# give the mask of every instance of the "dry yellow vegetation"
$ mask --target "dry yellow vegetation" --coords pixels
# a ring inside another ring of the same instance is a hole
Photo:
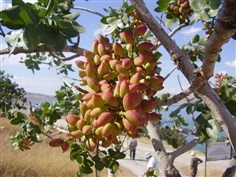
[[[7,119],[1,117],[0,122],[0,145],[1,143],[0,150],[1,153],[0,174],[1,177],[66,177],[64,176],[72,177],[76,177],[76,173],[78,169],[78,165],[75,161],[70,161],[69,155],[69,151],[64,153],[62,152],[61,148],[53,148],[48,145],[49,140],[40,143],[32,146],[30,150],[22,152],[18,150],[14,151],[14,149],[9,138],[12,134],[16,132],[17,130],[16,126],[12,126]],[[117,177],[121,177],[134,176],[133,173],[122,167],[118,171],[116,175]],[[101,177],[107,176],[107,170],[103,170],[102,172],[98,172],[98,175]],[[93,174],[86,176],[95,176]]]

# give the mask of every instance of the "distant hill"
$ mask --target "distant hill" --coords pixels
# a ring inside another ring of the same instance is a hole
[[[25,97],[27,98],[27,102],[31,101],[32,105],[35,106],[37,104],[44,103],[42,102],[47,102],[51,103],[55,101],[56,99],[55,100],[54,96],[41,94],[35,93],[33,93],[27,92]]]
[[[34,107],[37,103],[38,104],[46,102],[52,103],[57,100],[53,97],[55,96],[49,95],[47,95],[36,93],[27,92],[26,94],[27,102],[31,101],[31,102]],[[192,96],[194,95],[192,95],[188,98],[192,101],[190,102],[195,102],[198,100]],[[179,102],[175,104],[179,105],[180,104],[187,103],[187,100],[185,99],[184,99]],[[170,99],[173,96],[175,95],[171,95]]]

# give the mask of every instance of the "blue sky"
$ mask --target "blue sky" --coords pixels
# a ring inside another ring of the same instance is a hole
[[[19,86],[24,88],[28,92],[40,93],[50,95],[54,95],[55,91],[58,90],[63,83],[53,70],[49,70],[46,66],[42,66],[40,71],[36,71],[34,75],[33,75],[32,71],[28,70],[24,65],[19,63],[20,57],[19,55],[13,56],[5,56],[1,56],[0,60],[1,62],[1,69],[14,76],[14,81],[19,84]],[[81,15],[78,19],[78,22],[86,28],[86,32],[83,34],[81,34],[80,47],[84,48],[91,49],[92,42],[101,31],[100,25],[100,17],[96,15],[84,11],[80,11]],[[222,62],[216,64],[215,72],[226,72],[234,76],[236,75],[236,46],[235,41],[232,40],[224,46],[221,54],[222,58]],[[83,1],[85,0],[77,0],[75,5],[83,7],[97,11],[103,14],[106,14],[102,8],[112,6],[113,8],[121,6],[122,0],[109,1],[105,0],[101,1],[95,0]],[[201,31],[201,22],[195,26],[191,26],[183,29],[174,36],[174,40],[176,41],[178,45],[182,45],[188,43],[192,37]],[[164,83],[165,88],[164,92],[177,93],[181,90],[178,82],[177,76],[179,76],[183,87],[187,88],[189,85],[185,78],[184,78],[180,72],[176,71],[172,75],[172,77]],[[163,70],[162,75],[164,76],[168,74],[170,70],[174,67],[170,59],[170,56],[165,52],[163,48],[160,48],[160,52],[164,52],[161,60],[163,64]],[[156,0],[145,1],[149,9],[153,12],[153,10],[156,6]],[[0,8],[3,9],[10,6],[10,1],[6,1],[0,0]],[[78,69],[74,66],[75,73],[68,75],[71,77],[79,79],[77,75]],[[5,46],[3,42],[4,39],[1,38],[1,48],[2,50]],[[69,62],[73,65],[75,60]],[[73,81],[68,80],[69,82]],[[154,14],[155,16],[158,14]]]

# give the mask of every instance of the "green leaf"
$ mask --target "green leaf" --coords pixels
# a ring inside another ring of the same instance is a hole
[[[179,121],[185,126],[188,126],[188,122],[182,117],[178,117]]]
[[[236,109],[235,104],[236,106],[236,101],[232,100],[229,101],[225,104],[228,109],[232,115],[236,116]]]
[[[104,169],[104,167],[105,167],[103,163],[98,155],[97,155],[93,157],[92,158],[95,163],[95,168],[100,171]]]
[[[80,13],[78,12],[73,12],[75,13],[64,15],[63,17],[70,20],[76,20],[80,15]]]
[[[91,174],[93,171],[91,167],[86,166],[82,165],[81,167],[80,165],[80,172],[82,172],[84,174]]]
[[[126,154],[122,152],[117,151],[115,158],[118,160],[120,159],[124,159],[126,156]],[[141,131],[141,130],[140,129],[140,131]]]
[[[10,29],[20,29],[24,27],[25,25],[21,18],[20,17],[20,13],[21,7],[19,6],[14,6],[12,7],[7,9],[0,12],[0,15],[1,21],[0,21],[2,25],[8,27]]]
[[[117,161],[113,161],[112,165],[111,172],[112,173],[114,174],[119,168],[119,163]]]
[[[79,35],[79,31],[76,28],[76,27],[78,24],[77,25],[75,21],[74,25],[71,21],[67,20],[59,20],[61,21],[57,21],[59,29],[63,34],[69,38],[75,37]]]
[[[229,102],[227,101],[231,100],[231,96],[235,94],[235,88],[229,88],[225,89],[225,87],[223,91],[220,95],[220,98],[226,102]]]
[[[188,107],[187,105],[186,111],[188,115],[189,115],[194,112],[195,108],[194,109],[194,105],[189,105]]]
[[[197,43],[198,43],[198,42],[200,38],[201,37],[197,34],[198,35],[195,35],[193,39],[192,38],[191,43],[194,43],[192,44]]]
[[[206,10],[204,9],[209,9],[210,8],[209,4],[206,3],[205,0],[189,0],[190,7],[193,8],[191,9],[195,11],[193,12],[200,12]]]
[[[107,21],[108,18],[111,18],[111,16],[107,16],[105,17],[104,17],[99,21],[104,24],[109,24]]]
[[[48,5],[46,9],[47,11],[47,15],[49,15],[53,13],[58,3],[57,4],[57,0],[49,0]]]
[[[169,27],[176,23],[178,20],[178,19],[174,17],[175,18],[168,19],[170,18],[166,18],[165,23],[166,26]]]
[[[17,112],[17,118],[22,119],[22,120],[28,117],[24,114],[20,112]]]
[[[102,171],[104,168],[105,167],[103,163],[101,161],[97,163],[95,163],[95,167],[98,171]]]
[[[211,9],[218,9],[221,3],[221,0],[210,0],[210,3]]]
[[[109,148],[108,151],[109,155],[111,156],[115,155],[115,151],[111,148]]]
[[[156,51],[154,54],[154,59],[157,61],[161,58],[162,54],[160,52]]]
[[[116,22],[117,27],[121,28],[122,29],[126,27],[123,21],[121,20],[123,19],[121,19],[117,20],[117,24]]]
[[[39,24],[37,28],[38,28],[38,36],[39,36],[41,41],[49,45],[54,46],[56,50],[61,51],[64,47],[66,42],[64,38],[61,35],[61,34],[55,31],[51,28],[43,24]]]
[[[211,17],[213,17],[217,16],[217,15],[219,11],[218,9],[215,10],[211,9],[208,11],[208,15]]]
[[[215,119],[211,119],[207,122],[209,123],[211,127],[207,127],[206,130],[206,131],[208,135],[212,140],[214,142],[216,142],[218,134],[220,133],[221,129],[220,125]]]
[[[12,0],[12,6],[18,5],[22,7],[24,7],[26,5],[24,1],[20,0]]]
[[[127,12],[127,14],[132,12],[133,10],[134,12],[134,6],[130,5],[132,6],[127,7],[125,11],[126,14]]]
[[[18,117],[15,118],[10,121],[10,123],[13,125],[17,125],[25,122],[25,121]]]
[[[116,9],[113,9],[112,7],[108,7],[110,8],[110,14],[111,16],[115,16],[118,17],[119,15],[119,14]]]
[[[44,18],[46,16],[47,12],[47,10],[42,8],[41,8],[39,13],[38,14],[39,19],[40,18]]]
[[[19,16],[20,14],[20,17],[26,26],[27,25],[33,23],[33,21],[30,16],[30,12],[25,11],[22,7]],[[31,16],[33,16],[32,14]]]
[[[178,143],[176,139],[172,139],[172,143],[171,144],[173,148],[177,149],[178,147]]]
[[[125,24],[127,24],[129,21],[128,15],[126,14],[124,14],[122,18],[122,22]]]
[[[33,49],[37,47],[40,42],[39,34],[39,30],[34,26],[36,25],[31,24],[26,26],[24,31],[23,34],[23,38],[24,42],[29,49]]]
[[[168,115],[171,117],[176,117],[177,115],[181,110],[182,109],[186,107],[187,106],[189,105],[186,103],[181,105],[175,110],[173,111]]]
[[[81,156],[77,156],[76,161],[80,164],[82,164],[83,161],[81,160],[83,160]]]
[[[204,112],[199,115],[195,120],[196,126],[202,126],[202,125],[206,124],[206,123],[210,118],[211,120],[211,115],[209,111],[205,112]]]
[[[84,165],[89,166],[93,166],[94,164],[91,160],[87,159],[84,159],[83,163],[84,161]]]
[[[13,4],[15,4],[11,6],[18,5],[21,7],[21,11],[20,16],[22,20],[23,21],[24,21],[26,25],[32,23],[33,23],[37,24],[39,20],[39,17],[37,15],[38,12],[35,11],[35,6],[33,4],[29,3],[25,3],[24,1],[20,0],[13,0],[12,3]]]
[[[110,34],[118,27],[115,25],[110,25],[112,26],[108,26],[103,32],[105,34]]]
[[[106,19],[108,24],[112,25],[116,25],[117,23],[118,21],[119,23],[120,18],[112,17]]]
[[[154,9],[156,10],[154,11],[158,12],[162,12],[167,10],[168,8],[168,6],[170,2],[170,0],[159,0],[157,1],[158,7]]]

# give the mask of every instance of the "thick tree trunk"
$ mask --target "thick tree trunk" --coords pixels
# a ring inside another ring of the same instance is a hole
[[[223,177],[234,177],[236,173],[236,154],[232,159],[229,164],[229,166],[225,171],[222,176]]]
[[[162,172],[163,172],[166,177],[181,177],[181,176],[178,170],[174,167],[172,158],[171,157],[166,151],[160,137],[159,131],[158,130],[154,123],[155,122],[149,121],[147,127],[146,127],[154,148],[157,154],[157,158],[159,162],[160,166],[159,167]]]

